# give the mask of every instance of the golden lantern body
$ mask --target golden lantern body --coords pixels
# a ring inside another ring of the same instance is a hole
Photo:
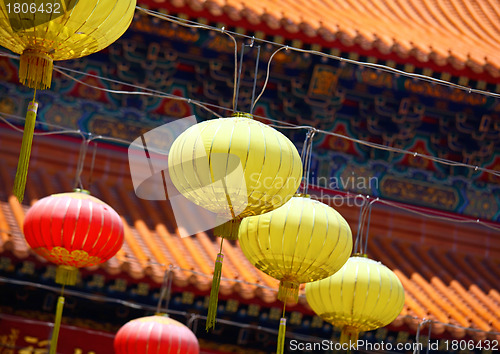
[[[379,262],[360,256],[354,256],[349,259],[340,271],[327,278],[306,284],[306,296],[308,303],[315,313],[324,320],[342,329],[341,342],[346,343],[350,341],[355,344],[359,332],[368,331],[388,325],[399,315],[404,305],[405,299],[403,286],[397,276],[388,268]]]
[[[136,0],[60,0],[56,1],[34,0],[29,2],[17,1],[5,1],[0,4],[0,45],[12,51],[21,55],[20,70],[20,82],[32,88],[43,89],[50,87],[53,60],[60,60],[73,59],[91,54],[103,49],[112,43],[122,35],[131,23],[135,9]]]
[[[302,176],[302,165],[300,157],[293,143],[281,133],[266,125],[247,117],[233,117],[205,121],[189,128],[175,140],[170,150],[168,164],[170,176],[175,187],[192,202],[218,215],[221,225],[214,230],[215,235],[230,239],[237,239],[239,222],[243,218],[268,212],[284,204],[293,196],[300,184]]]
[[[273,211],[262,215],[245,218],[241,224],[239,232],[240,246],[244,254],[254,266],[274,278],[280,280],[280,288],[279,299],[285,301],[289,296],[293,296],[297,301],[299,284],[313,281],[325,278],[338,271],[348,259],[352,251],[352,236],[350,228],[345,219],[334,209],[321,202],[304,197],[293,197],[288,203]]]
[[[302,178],[302,161],[293,143],[281,133],[270,127],[252,119],[250,115],[238,114],[234,117],[209,120],[192,126],[176,138],[169,151],[168,162],[169,175],[174,185],[182,195],[192,202],[216,214],[218,219],[214,234],[230,240],[237,240],[241,220],[246,217],[267,212],[281,206],[291,198],[299,186]],[[221,240],[221,248],[216,259],[209,302],[206,326],[207,330],[215,325],[215,320],[223,259]]]

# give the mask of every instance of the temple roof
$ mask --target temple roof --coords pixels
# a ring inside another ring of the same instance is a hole
[[[401,280],[406,292],[406,303],[401,314],[391,325],[396,328],[405,325],[415,330],[422,318],[438,321],[432,326],[433,334],[447,334],[458,338],[468,335],[477,339],[500,337],[500,295],[498,287],[500,276],[500,239],[497,231],[466,223],[441,220],[436,213],[432,219],[391,207],[375,206],[371,217],[368,255],[388,266]],[[98,150],[90,189],[92,194],[108,203],[122,216],[125,223],[125,242],[118,254],[100,267],[111,276],[127,276],[139,281],[151,281],[160,286],[166,269],[172,264],[175,287],[193,287],[202,293],[209,294],[214,260],[219,248],[219,240],[208,233],[201,232],[192,237],[181,238],[168,202],[146,201],[138,198],[134,193],[128,167],[126,149],[105,147]],[[21,204],[10,193],[16,166],[21,134],[0,128],[0,256],[9,253],[20,259],[33,258],[44,261],[31,252],[21,233],[24,216],[30,204],[47,195],[72,190],[79,143],[68,139],[36,137],[33,151],[25,200],[26,204]],[[236,243],[224,242],[225,258],[220,293],[223,298],[235,297],[243,301],[275,306],[278,282],[251,266]],[[359,212],[357,207],[341,206],[336,209],[347,219],[355,235]],[[300,307],[307,309],[305,297],[299,299]],[[83,176],[84,183],[90,183],[87,171]]]
[[[460,0],[344,0],[340,1],[306,0],[299,1],[287,0],[278,2],[274,0],[250,1],[244,2],[233,0],[143,0],[138,3],[154,8],[163,7],[169,11],[188,12],[200,17],[213,17],[223,23],[225,18],[249,30],[262,29],[266,34],[275,33],[283,33],[290,39],[300,39],[329,47],[350,47],[355,45],[366,51],[377,50],[379,57],[394,54],[404,59],[411,58],[425,65],[431,63],[441,67],[449,65],[458,70],[468,68],[477,73],[486,73],[496,78],[500,76],[500,58],[498,54],[500,47],[500,3],[495,0],[464,1]]]

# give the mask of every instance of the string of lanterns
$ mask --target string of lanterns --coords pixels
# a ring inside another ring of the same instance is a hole
[[[216,259],[208,311],[206,329],[214,328],[223,258],[223,239],[239,240],[244,255],[257,268],[280,281],[278,297],[284,304],[278,337],[277,353],[284,353],[286,324],[285,312],[287,301],[297,301],[300,283],[306,283],[306,296],[315,312],[329,322],[343,326],[342,341],[355,340],[358,332],[379,327],[391,322],[400,312],[404,302],[404,292],[398,278],[385,267],[364,257],[350,257],[353,243],[350,227],[339,213],[327,205],[310,198],[305,187],[302,194],[296,194],[304,171],[307,179],[311,144],[303,157],[304,168],[296,148],[283,134],[243,113],[236,113],[234,117],[210,120],[189,128],[177,138],[171,148],[168,163],[170,178],[180,193],[192,202],[218,215],[218,225],[214,230],[214,235],[222,237],[220,249]],[[28,108],[19,162],[13,192],[19,200],[23,199],[37,109],[36,90],[50,88],[53,60],[78,58],[101,50],[121,36],[131,22],[136,0],[62,2],[61,16],[32,13],[24,18],[9,16],[3,5],[0,14],[0,44],[21,55],[19,74],[21,83],[35,90],[33,99]],[[75,285],[77,268],[102,263],[113,256],[123,244],[123,225],[120,217],[111,207],[81,190],[71,193],[56,194],[42,199],[33,205],[25,216],[24,233],[26,240],[35,253],[58,265],[56,281],[63,286],[58,302],[49,353],[55,354],[64,301],[64,285]],[[161,352],[199,353],[199,347],[195,335],[182,324],[170,318],[157,315],[131,321],[121,328],[115,339],[116,354]],[[339,302],[334,295],[340,295],[342,307],[335,307]]]

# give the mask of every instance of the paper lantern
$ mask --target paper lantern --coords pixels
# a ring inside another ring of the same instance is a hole
[[[399,315],[404,305],[405,299],[403,286],[397,276],[388,268],[381,263],[362,256],[354,256],[349,259],[340,271],[325,279],[306,284],[306,296],[308,303],[315,313],[324,320],[342,329],[340,342],[356,344],[359,332],[367,331],[388,325]]]
[[[77,277],[78,268],[95,265],[104,262],[116,254],[123,244],[124,234],[122,221],[118,214],[107,204],[83,191],[70,193],[55,194],[37,201],[26,214],[23,228],[26,241],[35,253],[58,265],[56,273],[56,282],[65,285],[75,285]],[[58,300],[55,323],[50,350],[51,354],[56,353],[57,339],[61,321],[64,302],[64,298],[61,294]]]
[[[24,222],[24,233],[27,243],[36,253],[59,266],[57,270],[56,281],[61,284],[74,285],[76,280],[77,268],[92,266],[104,262],[115,255],[122,245],[124,237],[123,224],[119,215],[107,204],[83,191],[56,194],[43,198],[35,203],[26,214]]]
[[[284,204],[293,196],[300,184],[302,176],[302,165],[300,157],[293,143],[281,133],[270,127],[252,119],[250,115],[239,114],[235,117],[209,120],[191,127],[181,134],[172,144],[168,158],[169,174],[174,185],[185,197],[194,203],[218,215],[219,225],[214,228],[214,235],[233,240],[237,239],[239,226],[242,219],[248,216],[257,215],[270,211]],[[217,255],[208,312],[207,330],[214,325],[223,256],[221,243],[221,252]]]
[[[56,1],[34,0],[29,2],[19,1],[3,1],[0,5],[0,45],[12,51],[21,55],[19,72],[20,82],[29,87],[37,89],[49,88],[51,83],[53,61],[79,58],[100,51],[115,41],[126,31],[132,20],[137,0],[92,0],[80,1],[74,0]]]
[[[246,218],[242,221],[239,231],[239,240],[241,249],[248,260],[257,268],[274,278],[280,280],[278,299],[286,302],[289,297],[293,297],[297,302],[300,283],[305,283],[325,278],[339,270],[348,259],[352,251],[352,236],[350,228],[345,219],[335,210],[325,204],[307,197],[298,196],[292,198],[288,203],[275,210],[265,214]],[[282,317],[280,325],[280,334],[278,340],[278,353],[283,353],[284,335],[286,320]]]
[[[19,78],[21,83],[36,90],[50,88],[52,77],[53,61],[79,58],[96,52],[108,46],[116,40],[126,31],[132,20],[135,9],[136,0],[87,0],[83,1],[71,0],[48,1],[44,0],[34,0],[30,1],[0,1],[0,45],[20,55]],[[15,181],[13,193],[22,203],[24,194],[32,142],[38,105],[34,97],[28,108],[20,156]]]
[[[173,184],[184,196],[194,203],[220,216],[220,220],[228,222],[214,229],[215,234],[231,240],[237,239],[239,223],[243,218],[268,212],[286,203],[298,189],[302,176],[302,165],[300,157],[293,143],[281,133],[271,127],[252,119],[250,115],[241,114],[237,117],[216,119],[203,122],[189,128],[174,141],[169,153],[168,168]]]
[[[117,333],[114,340],[114,344],[115,354],[147,354],[168,353],[199,354],[199,346],[197,338],[191,330],[181,323],[168,317],[155,315],[141,318],[133,320],[125,324]]]

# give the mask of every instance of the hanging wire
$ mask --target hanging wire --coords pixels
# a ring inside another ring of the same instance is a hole
[[[233,111],[235,111],[236,104],[237,88],[237,81],[238,75],[237,70],[238,66],[237,57],[238,46],[235,38],[232,32],[225,30],[225,27],[219,28],[209,26],[198,23],[192,24],[188,21],[168,15],[162,14],[158,12],[142,8],[143,7],[136,6],[136,9],[149,15],[155,17],[183,26],[191,28],[196,28],[210,30],[214,31],[219,32],[228,36],[233,41],[234,45],[234,72],[233,95],[233,99],[232,103],[233,107]]]
[[[361,239],[362,228],[362,224],[364,221],[364,212],[367,206],[367,198],[361,195],[363,199],[363,203],[361,207],[360,208],[358,220],[358,225],[353,252],[354,254],[358,254],[362,252],[358,249]]]
[[[369,234],[370,223],[371,219],[372,205],[378,201],[380,201],[379,200],[378,196],[377,198],[371,201],[368,206],[368,213],[366,231],[364,242],[364,248],[362,251],[362,253],[366,255],[367,254],[367,250]]]
[[[422,328],[425,324],[429,324],[429,327],[432,321],[428,319],[423,318],[419,323],[417,327],[416,335],[415,340],[415,348],[413,354],[420,354],[420,344],[419,346],[420,340],[420,334],[421,326]]]
[[[272,41],[258,38],[228,30],[221,31],[219,28],[208,25],[201,24],[194,21],[184,20],[174,16],[161,14],[161,13],[145,9],[138,6],[137,9],[150,15],[156,17],[172,22],[191,27],[200,27],[209,30],[230,34],[235,37],[244,38],[271,45],[277,47],[282,47],[277,50],[288,49],[299,52],[311,54],[358,66],[371,68],[395,74],[445,86],[461,90],[470,93],[474,93],[497,98],[500,98],[500,94],[494,93],[487,91],[472,88],[467,86],[456,84],[443,80],[434,78],[426,75],[406,72],[402,70],[396,69],[386,65],[360,61],[346,58],[314,50],[301,49],[293,46],[285,45]]]
[[[163,282],[160,293],[157,306],[156,313],[159,314],[163,312],[168,312],[172,289],[173,271],[173,265],[169,265],[169,266],[165,271]],[[165,311],[162,311],[162,304],[164,298],[165,300],[165,308],[164,306]]]
[[[80,145],[79,156],[78,154],[77,164],[75,176],[74,189],[78,188],[83,189],[83,183],[82,185],[81,175],[83,171],[86,157],[89,140],[87,139],[83,139]]]
[[[302,188],[302,194],[307,194],[306,187],[307,187],[308,175],[308,163],[309,145],[313,130],[309,129],[305,137],[300,156],[302,165],[303,167]]]
[[[313,127],[310,131],[310,135],[308,141],[307,149],[305,158],[306,158],[305,164],[306,172],[305,186],[304,190],[304,194],[308,193],[311,164],[312,158],[312,146],[314,137],[316,133],[316,129],[314,128]]]
[[[88,87],[110,93],[133,95],[143,95],[171,99],[175,99],[196,105],[222,119],[221,115],[216,113],[208,107],[211,107],[223,110],[227,110],[229,108],[221,106],[173,95],[162,93],[160,91],[148,89],[143,87],[116,80],[108,79],[98,75],[89,74],[80,71],[54,66],[54,70],[61,73],[65,76]],[[335,137],[380,150],[389,151],[420,158],[441,164],[456,167],[463,167],[483,172],[500,177],[500,172],[493,170],[477,166],[445,159],[397,148],[391,147],[376,143],[366,141],[340,134],[319,129],[316,129],[317,132],[326,135]],[[63,70],[100,79],[106,81],[118,83],[139,89],[144,90],[149,92],[137,92],[113,90],[107,89],[86,83],[70,75],[63,73]],[[254,118],[258,118],[277,123],[271,126],[280,129],[311,129],[311,126],[299,126],[292,123],[285,122],[253,114]],[[16,60],[20,57],[13,56]],[[0,52],[0,56],[4,53]],[[7,56],[12,57],[12,55]]]
[[[495,231],[500,231],[500,227],[495,226],[488,222],[478,219],[473,220],[468,218],[459,216],[455,217],[435,215],[439,213],[439,211],[435,211],[431,214],[428,209],[422,209],[416,206],[406,207],[400,204],[377,198],[378,203],[385,204],[401,210],[405,210],[412,213],[437,220],[452,221],[455,223],[474,224],[478,224]],[[95,135],[77,130],[68,129],[62,126],[44,122],[38,122],[37,124],[45,125],[51,128],[57,128],[61,130],[51,132],[35,133],[35,135],[43,136],[52,135],[79,135],[82,139],[84,141],[88,140],[88,142],[99,140],[123,144],[141,148],[142,145],[123,139],[100,135]],[[17,116],[9,114],[1,113],[0,116],[0,120],[4,122],[13,129],[21,133],[24,131],[11,123],[3,115],[13,119],[24,120],[24,117]],[[287,129],[312,129],[312,127],[306,126],[288,126],[280,128]],[[357,195],[353,196],[346,196],[341,198],[352,198],[365,197],[361,195]],[[363,223],[360,229],[364,229]],[[155,152],[154,148],[149,151]],[[367,211],[363,211],[364,216]],[[270,126],[279,127],[275,125]]]
[[[89,175],[88,189],[91,190],[91,189],[93,182],[93,175],[95,163],[95,159],[97,151],[97,149],[98,141],[94,142],[93,147],[92,157],[90,170]],[[92,141],[90,137],[89,138],[89,143]]]
[[[98,75],[89,74],[79,71],[58,66],[54,66],[54,70],[75,81],[92,88],[110,93],[132,95],[142,95],[179,100],[196,105],[222,119],[221,115],[216,113],[208,107],[211,107],[223,110],[228,110],[228,108],[222,106],[164,93],[160,91],[149,89],[132,84],[116,80],[108,79]],[[500,172],[474,165],[458,162],[397,148],[387,146],[354,138],[344,135],[319,129],[316,129],[316,132],[346,140],[362,145],[381,150],[419,157],[426,160],[454,167],[463,167],[500,177]],[[117,83],[144,90],[149,92],[136,92],[113,90],[103,88],[83,82],[69,75],[62,72],[67,71],[100,79],[106,81]],[[300,129],[298,125],[257,115],[252,115],[256,118],[273,122],[280,123],[272,126],[279,129],[292,129],[296,127]],[[9,54],[0,52],[0,56],[5,56],[10,58],[19,59],[19,56]],[[308,126],[299,126],[305,129],[309,129],[314,127]],[[288,45],[277,50],[289,48]],[[481,93],[486,95],[487,92]]]
[[[250,114],[253,114],[253,112],[255,105],[255,98],[257,79],[259,66],[260,56],[261,46],[259,45],[255,47],[257,47],[257,54],[255,64],[254,76],[252,92]],[[251,47],[255,46],[254,45],[254,37],[250,46]]]
[[[268,83],[270,75],[270,67],[273,57],[280,51],[284,49],[288,49],[288,46],[286,46],[280,48],[273,53],[268,61],[267,70],[265,81],[262,89],[260,93],[255,100],[252,105],[251,109],[253,110],[255,107],[255,106],[261,97],[264,93]]]
[[[88,293],[74,289],[66,289],[65,291],[68,296],[78,297],[97,302],[106,302],[119,304],[131,308],[144,310],[152,312],[156,311],[156,307],[145,304],[138,303],[96,294]],[[60,288],[30,281],[20,280],[0,276],[0,283],[12,284],[13,285],[36,288],[56,293],[60,293]],[[488,332],[480,329],[445,323],[434,320],[420,318],[415,316],[405,315],[400,318],[422,322],[439,324],[445,327],[465,330],[478,333],[487,333],[493,335],[500,335],[500,332],[492,331]],[[218,319],[218,323],[231,324],[233,323],[244,328],[248,328],[261,329],[267,331],[272,334],[278,334],[277,330],[264,327]],[[260,284],[247,283],[237,279],[230,280],[237,283],[243,283],[256,286],[260,288],[268,289],[276,292],[276,288],[269,288]],[[168,313],[179,315],[187,315],[191,316],[191,313],[170,309],[168,309]],[[190,269],[186,269],[175,266],[171,269],[177,269],[195,274],[200,273]],[[200,319],[206,319],[206,316],[198,315]],[[420,323],[417,331],[424,324]],[[287,332],[287,337],[293,333]],[[208,276],[202,273],[201,275]],[[305,336],[311,338],[315,337]]]

